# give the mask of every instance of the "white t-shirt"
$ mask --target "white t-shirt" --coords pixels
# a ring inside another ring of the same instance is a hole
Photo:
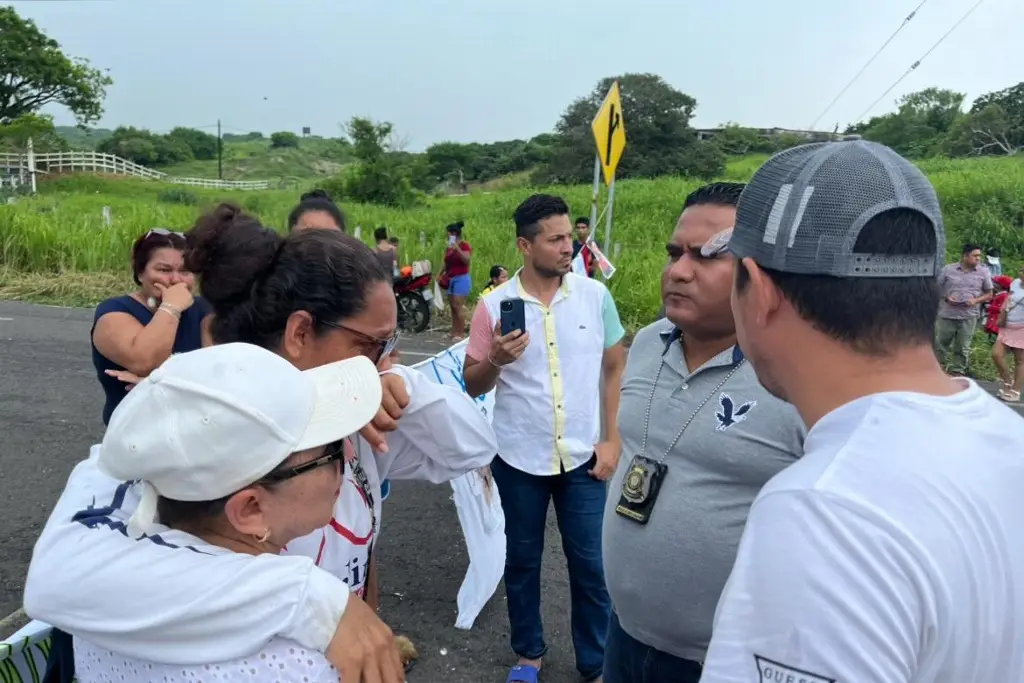
[[[719,604],[701,683],[1007,683],[1024,681],[1024,420],[971,382],[965,390],[947,398],[908,393],[882,393],[854,401],[826,415],[807,434],[804,457],[774,477],[759,494],[750,512],[734,567]]]
[[[1007,308],[1007,325],[1020,325],[1024,324],[1024,286],[1022,286],[1022,281],[1018,278],[1013,281],[1009,290],[1009,294],[1003,305]]]

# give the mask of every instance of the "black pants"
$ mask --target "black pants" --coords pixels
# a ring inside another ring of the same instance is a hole
[[[74,683],[75,667],[72,638],[70,634],[54,628],[51,633],[51,648],[47,662],[47,667],[42,683]]]

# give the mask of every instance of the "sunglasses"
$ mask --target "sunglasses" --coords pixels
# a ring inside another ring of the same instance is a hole
[[[397,346],[400,338],[400,332],[397,328],[394,333],[387,338],[379,338],[359,331],[338,323],[334,323],[323,321],[319,321],[324,325],[331,328],[345,331],[378,346],[376,356],[369,356],[375,363],[379,363],[381,359],[391,354]]]
[[[151,228],[145,235],[144,239],[146,239],[153,235],[166,236],[176,236],[184,239],[185,237],[184,233],[163,228]]]
[[[729,228],[718,233],[702,246],[700,250],[701,256],[705,258],[714,258],[728,251],[729,242],[733,232],[733,228]]]
[[[311,461],[296,466],[274,471],[261,478],[257,483],[279,483],[331,464],[344,458],[344,441],[340,441],[327,446],[323,455]]]

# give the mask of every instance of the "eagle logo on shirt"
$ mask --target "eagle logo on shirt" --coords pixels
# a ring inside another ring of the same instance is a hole
[[[727,393],[721,393],[719,399],[720,410],[715,413],[717,421],[716,431],[723,431],[745,420],[750,412],[756,405],[756,401],[748,401],[736,407],[732,398]]]

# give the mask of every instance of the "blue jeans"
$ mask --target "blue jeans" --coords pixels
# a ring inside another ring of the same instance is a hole
[[[530,475],[510,466],[499,457],[494,458],[491,470],[500,495],[506,522],[507,555],[504,575],[513,651],[521,658],[540,659],[546,652],[540,608],[541,589],[540,582],[546,518],[549,502],[553,500],[569,574],[571,605],[571,629],[577,669],[584,679],[590,681],[600,676],[604,665],[605,640],[612,605],[605,582],[602,560],[602,522],[607,490],[606,483],[592,478],[587,472],[593,467],[594,461],[568,472],[547,476]]]
[[[633,638],[623,630],[616,616],[613,612],[608,630],[604,671],[603,678],[604,683],[699,683],[702,671],[701,663],[676,657],[648,646]]]

